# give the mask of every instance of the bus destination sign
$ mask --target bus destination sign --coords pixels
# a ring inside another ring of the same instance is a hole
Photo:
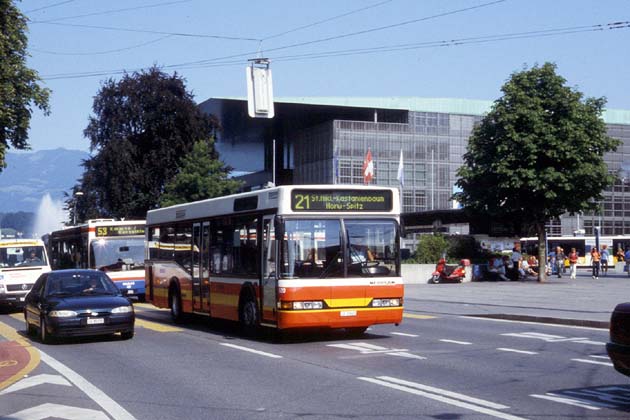
[[[122,225],[118,226],[96,226],[96,237],[126,236],[131,236],[144,235],[144,225]]]
[[[389,190],[336,190],[332,191],[324,190],[315,190],[297,189],[292,191],[291,198],[291,207],[293,211],[300,212],[316,211],[329,212],[373,211],[392,211],[392,192]]]

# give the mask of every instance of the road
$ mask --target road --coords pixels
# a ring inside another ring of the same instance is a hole
[[[0,417],[9,418],[181,419],[186,418],[255,419],[299,418],[318,419],[345,418],[421,418],[454,419],[496,418],[505,419],[628,418],[630,411],[630,380],[614,371],[603,347],[609,333],[604,329],[542,324],[408,311],[401,326],[373,326],[363,337],[351,338],[340,332],[298,335],[279,341],[264,333],[254,337],[239,336],[230,325],[195,318],[183,326],[171,324],[168,313],[140,303],[136,307],[138,319],[135,338],[126,342],[117,338],[72,340],[46,346],[24,335],[24,324],[19,314],[0,315],[0,330],[5,346],[0,346],[0,360],[6,359],[6,345],[13,339],[37,350],[41,360],[27,376],[0,391]]]

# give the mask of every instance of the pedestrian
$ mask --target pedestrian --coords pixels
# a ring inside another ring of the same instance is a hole
[[[630,277],[630,247],[627,247],[624,256],[626,262],[626,266],[625,267],[629,277]]]
[[[519,270],[520,266],[520,262],[522,258],[521,247],[520,242],[514,242],[514,247],[512,251],[511,259],[513,267],[512,269],[513,273],[513,280],[517,280],[518,278]]]
[[[558,279],[562,277],[562,271],[564,266],[564,262],[565,256],[563,250],[560,246],[557,246],[556,249],[555,256],[555,260],[557,275]]]
[[[598,279],[599,274],[600,266],[601,255],[597,247],[593,247],[591,251],[592,271],[592,276],[594,279]]]
[[[606,243],[602,245],[601,256],[601,270],[603,275],[607,277],[608,265],[609,254]]]
[[[572,279],[576,279],[577,269],[578,258],[578,254],[576,250],[576,248],[571,248],[571,251],[568,256],[570,268],[570,278]]]
[[[617,253],[616,252],[617,262],[623,262],[625,261],[625,257],[623,249],[620,247],[619,246]]]

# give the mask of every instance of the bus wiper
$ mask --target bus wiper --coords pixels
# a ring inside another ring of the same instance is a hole
[[[343,251],[339,250],[327,266],[323,271],[320,276],[320,278],[324,278],[328,276],[329,272],[332,271],[332,267],[337,266],[338,266],[338,258],[342,256],[342,252]]]

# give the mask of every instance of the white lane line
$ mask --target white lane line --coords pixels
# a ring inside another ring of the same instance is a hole
[[[41,360],[60,373],[100,406],[115,420],[136,420],[130,413],[99,389],[77,373],[71,369],[39,349]]]
[[[598,402],[586,401],[575,398],[564,397],[552,393],[548,393],[544,395],[535,394],[531,394],[530,396],[536,398],[548,400],[569,405],[576,406],[584,408],[591,410],[600,410],[600,407],[607,408],[616,408],[616,406],[606,404]]]
[[[543,326],[562,328],[579,329],[598,331],[608,331],[608,328],[601,328],[581,326],[570,325],[558,324],[545,323],[528,321],[522,321],[502,319],[488,318],[483,317],[465,316],[460,316],[460,318],[480,320],[484,320],[488,321],[510,323],[525,324]]]
[[[4,395],[13,392],[15,392],[42,384],[48,383],[51,384],[67,386],[72,386],[63,376],[59,375],[44,374],[40,374],[22,379],[17,382],[9,387],[0,392],[0,395]]]
[[[109,417],[103,412],[95,410],[62,405],[49,403],[46,403],[41,405],[29,408],[12,414],[2,418],[16,420],[29,420],[55,418],[74,420],[109,420]]]
[[[398,332],[392,332],[389,334],[395,335],[409,337],[419,337],[419,335],[413,334],[404,333]]]
[[[394,379],[396,378],[380,377],[376,378],[358,377],[358,379],[387,387],[438,401],[491,416],[507,420],[525,420],[524,418],[504,413],[480,405],[476,405],[463,401],[472,398],[464,395],[453,393],[443,390],[439,390],[444,395],[440,395],[424,391],[416,388],[424,385],[412,383],[414,387],[405,386],[390,382],[386,382],[383,378]],[[447,393],[459,396],[460,400],[447,397]],[[495,404],[482,400],[477,400],[485,402],[483,404]],[[500,406],[506,408],[510,407]]]
[[[261,351],[253,349],[246,347],[236,345],[229,343],[219,343],[224,346],[229,347],[256,354],[272,358],[283,358],[283,356],[278,355]]]
[[[407,352],[393,352],[389,353],[386,353],[386,354],[394,356],[404,357],[417,359],[420,360],[426,360],[426,357],[421,356],[412,354]]]
[[[578,358],[574,359],[570,359],[573,361],[585,363],[600,365],[613,367],[613,363],[594,361],[596,360],[580,359],[576,359]]]
[[[507,352],[512,352],[521,354],[525,354],[534,355],[539,354],[538,352],[528,351],[515,349],[507,348],[498,348],[495,350]]]
[[[472,343],[470,342],[460,341],[445,339],[440,339],[439,341],[447,343],[450,343],[464,345],[472,345]]]
[[[574,342],[578,343],[595,345],[599,345],[603,346],[607,343],[594,341],[588,340],[577,340]]]
[[[589,357],[600,359],[610,360],[611,359],[607,356],[599,355],[590,355]]]

